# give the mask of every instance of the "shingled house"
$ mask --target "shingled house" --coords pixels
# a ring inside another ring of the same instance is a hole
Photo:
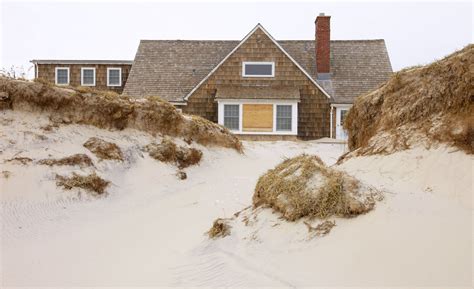
[[[172,103],[186,113],[198,115],[223,125],[242,137],[273,139],[286,139],[290,138],[313,139],[325,137],[346,138],[342,125],[346,113],[357,96],[377,87],[389,77],[392,71],[384,40],[330,40],[330,17],[320,13],[315,22],[316,26],[315,40],[291,40],[277,41],[259,24],[240,41],[147,40],[141,41],[122,94],[138,98],[158,96]]]

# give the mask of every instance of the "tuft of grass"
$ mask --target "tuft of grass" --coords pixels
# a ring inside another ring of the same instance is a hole
[[[93,163],[89,156],[88,156],[84,154],[75,154],[70,156],[58,159],[52,159],[54,158],[46,159],[45,159],[38,161],[39,164],[51,166],[75,166],[86,167],[93,166]]]
[[[120,148],[114,143],[106,141],[96,137],[91,137],[82,145],[96,155],[99,159],[104,160],[116,160],[123,161],[123,154]]]
[[[355,196],[359,194],[359,182],[346,174],[327,167],[323,163],[318,157],[303,154],[294,158],[285,160],[276,167],[260,177],[255,188],[253,199],[254,206],[269,206],[283,214],[283,218],[289,221],[294,221],[304,217],[323,219],[335,215],[346,217],[350,217],[367,212],[373,208],[372,202],[368,200],[364,202],[358,200]]]
[[[178,168],[182,169],[199,163],[202,157],[202,153],[199,149],[177,146],[174,142],[167,138],[164,138],[160,144],[152,143],[146,146],[145,149],[149,154],[153,158],[163,162],[175,163],[178,167]]]
[[[12,173],[9,171],[5,170],[1,172],[2,176],[6,179],[8,179],[11,175]]]
[[[230,235],[230,231],[231,227],[227,222],[225,219],[219,218],[213,222],[213,226],[211,228],[207,233],[207,234],[211,239],[222,238],[227,236]]]
[[[32,162],[33,160],[31,158],[27,157],[13,157],[15,158],[7,159],[6,162],[11,162],[17,164],[25,165]]]
[[[57,186],[61,186],[70,191],[73,188],[81,188],[89,192],[98,194],[99,196],[107,192],[105,190],[111,182],[105,180],[100,177],[94,172],[94,173],[85,176],[74,173],[69,177],[64,176],[56,175],[56,182]]]

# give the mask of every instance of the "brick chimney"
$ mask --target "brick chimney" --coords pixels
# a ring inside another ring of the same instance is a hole
[[[322,74],[330,73],[330,16],[326,16],[324,13],[320,13],[315,22],[316,30],[315,34],[316,42],[316,68],[318,75],[318,79],[321,73]]]

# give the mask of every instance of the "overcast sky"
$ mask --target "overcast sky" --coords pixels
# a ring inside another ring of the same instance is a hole
[[[473,28],[473,7],[471,2],[383,2],[288,2],[232,3],[204,2],[200,3],[126,2],[79,3],[2,1],[1,6],[1,60],[0,67],[7,68],[13,65],[30,67],[29,59],[133,59],[140,39],[242,39],[257,23],[261,23],[276,39],[314,39],[314,20],[319,13],[324,12],[331,17],[331,39],[385,39],[394,71],[412,65],[428,63],[472,42]]]

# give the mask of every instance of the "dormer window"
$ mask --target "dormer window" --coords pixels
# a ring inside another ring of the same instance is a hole
[[[245,77],[274,77],[275,71],[275,63],[273,62],[243,62],[242,67],[242,76]]]

